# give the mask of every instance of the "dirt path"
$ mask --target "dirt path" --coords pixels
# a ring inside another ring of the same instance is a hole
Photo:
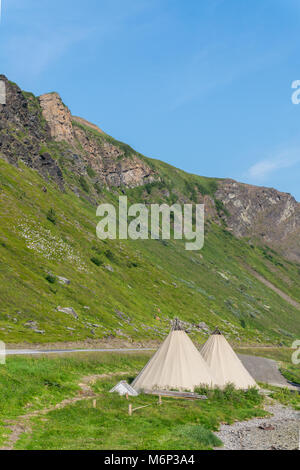
[[[289,296],[289,295],[285,293],[275,286],[269,281],[255,271],[249,267],[246,268],[251,272],[251,274],[257,279],[265,285],[276,293],[287,302],[294,307],[300,310],[300,304]]]
[[[266,410],[274,415],[269,418],[255,418],[248,421],[234,423],[233,425],[221,425],[220,431],[215,434],[219,437],[225,446],[215,450],[292,450],[299,449],[300,412],[278,404],[266,406]]]
[[[91,387],[97,380],[114,376],[119,376],[128,375],[128,372],[117,372],[115,373],[96,375],[90,375],[82,378],[79,384],[80,389],[77,396],[63,400],[63,401],[46,409],[38,410],[19,416],[16,420],[10,421],[6,421],[8,429],[12,430],[7,442],[7,444],[3,447],[0,450],[13,450],[22,433],[31,433],[31,428],[30,419],[36,416],[42,416],[54,410],[63,408],[71,404],[73,404],[79,401],[95,398],[96,396]]]

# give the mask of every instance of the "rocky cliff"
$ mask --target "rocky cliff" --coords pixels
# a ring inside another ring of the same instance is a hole
[[[63,179],[61,170],[57,163],[48,152],[43,151],[43,145],[50,137],[50,130],[47,124],[42,117],[38,101],[32,94],[22,92],[18,86],[8,81],[5,76],[0,75],[0,80],[4,81],[6,85],[6,105],[0,105],[0,156],[5,159],[10,163],[16,165],[18,160],[22,160],[26,165],[39,171],[43,176],[53,178],[62,190],[63,186]]]
[[[154,181],[155,177],[154,173],[146,163],[142,161],[130,147],[116,141],[108,136],[95,125],[81,118],[73,117],[70,111],[63,103],[60,97],[57,93],[41,95],[39,99],[42,110],[42,114],[50,129],[51,137],[58,142],[66,142],[70,145],[70,149],[74,151],[74,155],[84,161],[95,173],[95,179],[99,182],[108,186],[125,187],[136,187]]]
[[[6,105],[0,105],[0,156],[12,164],[17,165],[18,161],[23,161],[26,165],[39,171],[45,177],[54,180],[62,190],[64,183],[62,168],[65,162],[67,168],[79,176],[86,176],[89,169],[93,175],[93,182],[104,186],[129,187],[134,187],[153,182],[158,176],[130,147],[115,140],[103,132],[96,126],[83,119],[72,116],[70,110],[65,106],[57,93],[46,94],[36,98],[33,94],[24,92],[15,84],[7,80],[4,75],[0,75],[0,79],[6,83]],[[58,163],[57,153],[62,157]],[[55,149],[54,143],[58,144]]]
[[[226,218],[228,226],[232,233],[238,237],[248,237],[253,240],[257,240],[266,245],[270,246],[279,251],[290,260],[300,262],[300,204],[289,194],[280,192],[272,188],[259,187],[240,183],[233,180],[224,180],[219,182],[219,186],[215,196],[222,201],[229,214]]]

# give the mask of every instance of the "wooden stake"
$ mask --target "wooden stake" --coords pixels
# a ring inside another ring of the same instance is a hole
[[[128,401],[129,398],[128,393],[126,393],[126,398]]]
[[[162,398],[160,394],[159,397],[159,402],[158,400],[159,405],[162,405]]]
[[[132,416],[132,404],[129,404],[129,416]]]
[[[93,401],[93,408],[96,408],[97,404],[97,402],[95,398]]]

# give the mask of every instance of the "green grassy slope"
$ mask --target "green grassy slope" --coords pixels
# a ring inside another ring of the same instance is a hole
[[[300,286],[299,267],[285,260],[277,254],[233,237],[222,224],[215,223],[213,218],[206,221],[205,247],[199,252],[185,251],[183,241],[100,241],[96,236],[96,208],[87,199],[93,178],[86,178],[87,187],[83,188],[79,198],[67,186],[64,194],[54,184],[48,183],[35,171],[22,164],[17,168],[0,159],[0,339],[8,343],[27,341],[31,343],[39,342],[70,341],[115,337],[122,340],[161,339],[168,332],[171,318],[177,317],[193,324],[204,321],[211,329],[217,325],[234,341],[252,343],[283,343],[289,345],[300,333],[300,312],[257,280],[247,268],[254,269],[295,300],[300,300]],[[130,201],[176,202],[178,194],[189,194],[190,201],[196,198],[195,185],[201,193],[214,195],[216,180],[189,175],[161,162],[146,159],[160,174],[163,181],[126,191]],[[98,195],[98,202],[117,202],[121,189],[113,188],[109,191],[102,188]],[[57,306],[73,308],[79,319],[57,310]],[[207,336],[202,332],[192,328],[191,336],[202,342]],[[60,285],[57,276],[63,276],[71,281],[69,285]],[[63,169],[66,182],[75,176]],[[49,212],[53,208],[55,212],[54,221]],[[169,188],[167,195],[163,193],[163,188]]]

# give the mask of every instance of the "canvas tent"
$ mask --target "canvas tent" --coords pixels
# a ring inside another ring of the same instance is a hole
[[[233,350],[232,348],[220,331],[217,329],[209,338],[203,346],[201,350],[201,354],[213,372],[216,380],[216,385],[222,388],[227,384],[230,383],[234,384],[237,389],[246,389],[252,386],[257,386],[255,381],[245,368],[240,360]]]
[[[194,391],[194,388],[201,385],[214,386],[214,380],[210,369],[193,343],[186,333],[182,330],[178,321],[175,322],[171,331],[158,350],[138,375],[131,385],[134,389],[147,391],[162,390]]]

